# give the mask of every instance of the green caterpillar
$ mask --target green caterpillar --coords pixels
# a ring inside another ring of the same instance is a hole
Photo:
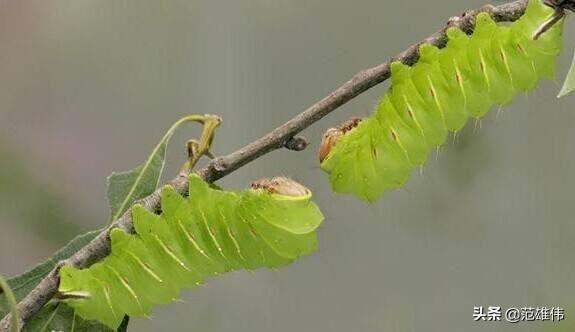
[[[96,319],[115,329],[120,323],[125,314],[132,316],[147,316],[154,304],[168,303],[179,297],[180,288],[194,288],[208,277],[237,269],[277,268],[292,262],[297,258],[310,253],[317,248],[316,229],[323,219],[321,212],[311,200],[311,191],[292,180],[280,177],[255,182],[250,190],[238,193],[214,189],[195,174],[189,177],[189,198],[182,197],[170,186],[164,187],[161,193],[162,214],[156,215],[137,205],[132,208],[132,215],[136,234],[129,234],[119,229],[113,229],[110,234],[111,242],[111,254],[102,261],[82,271],[67,265],[61,269],[59,291],[67,303],[73,307],[80,316],[86,319]]]
[[[470,37],[456,27],[447,29],[448,42],[443,50],[428,44],[420,45],[420,59],[412,68],[396,61],[391,66],[391,88],[381,100],[374,115],[362,121],[353,120],[337,128],[330,129],[324,136],[320,153],[321,168],[328,173],[334,192],[353,193],[361,199],[371,202],[382,196],[386,189],[403,187],[413,169],[425,163],[430,150],[444,143],[449,131],[457,132],[465,125],[469,117],[481,118],[495,105],[508,105],[516,93],[532,90],[541,78],[554,79],[556,58],[561,49],[563,19],[543,31],[539,28],[554,17],[555,11],[538,0],[530,0],[525,13],[519,20],[510,25],[497,25],[487,13],[477,15],[474,32]]]

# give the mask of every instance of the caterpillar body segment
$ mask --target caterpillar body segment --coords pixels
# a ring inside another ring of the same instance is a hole
[[[114,329],[118,327],[124,315],[135,316],[147,316],[154,305],[168,303],[178,298],[182,288],[192,288],[204,282],[206,278],[238,269],[279,268],[317,249],[316,229],[324,218],[318,208],[311,200],[311,192],[301,185],[289,179],[281,178],[281,188],[277,189],[272,182],[266,189],[261,187],[238,193],[225,191],[212,188],[195,174],[189,177],[189,198],[184,198],[171,187],[167,186],[161,192],[162,213],[157,215],[136,204],[131,211],[136,234],[129,234],[119,229],[114,229],[110,232],[111,254],[101,261],[82,271],[68,265],[61,268],[59,292],[82,318],[99,320]]]
[[[412,68],[396,61],[391,66],[391,87],[381,100],[374,114],[362,121],[353,130],[333,136],[328,150],[322,145],[321,168],[328,173],[334,192],[351,193],[363,200],[371,202],[380,197],[386,190],[403,186],[413,169],[424,165],[430,151],[444,143],[449,133],[461,130],[469,118],[482,118],[494,105],[501,106],[508,105],[516,94],[534,89],[540,79],[554,79],[556,59],[561,49],[563,19],[534,39],[534,35],[556,12],[538,0],[530,0],[525,13],[520,19],[509,25],[498,24],[486,13],[481,13],[477,16],[474,31],[470,36],[453,26],[446,31],[448,42],[443,50],[429,44],[420,45],[420,60]]]

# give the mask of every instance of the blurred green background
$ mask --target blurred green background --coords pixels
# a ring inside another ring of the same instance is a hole
[[[140,163],[172,122],[189,113],[218,113],[225,120],[216,137],[214,149],[217,154],[229,153],[287,120],[337,87],[359,70],[380,63],[441,27],[451,15],[485,4],[480,0],[390,1],[328,1],[242,0],[228,1],[86,0],[20,1],[0,1],[0,275],[15,275],[44,260],[76,234],[100,227],[107,222],[108,212],[105,196],[105,177],[114,170],[126,170]],[[255,178],[280,174],[292,176],[312,189],[327,218],[319,233],[320,251],[280,271],[237,272],[209,281],[205,287],[183,293],[183,303],[158,307],[151,320],[134,318],[131,331],[409,331],[572,331],[570,306],[575,305],[575,225],[574,221],[575,97],[554,99],[574,49],[575,20],[569,19],[566,31],[566,48],[560,59],[558,82],[546,82],[527,96],[520,96],[512,106],[491,114],[475,127],[474,122],[430,159],[422,174],[416,171],[404,190],[392,192],[376,204],[366,205],[350,197],[331,194],[327,180],[318,168],[316,152],[322,131],[353,115],[369,115],[386,85],[379,86],[343,107],[304,133],[314,144],[305,152],[278,151],[268,155],[219,181],[226,188],[244,188]],[[565,306],[567,321],[560,323],[479,323],[472,320],[473,306]],[[173,176],[184,159],[184,141],[200,132],[188,126],[177,134],[169,150],[166,178]]]

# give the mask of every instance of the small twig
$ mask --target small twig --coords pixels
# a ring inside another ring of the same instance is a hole
[[[327,96],[279,127],[259,139],[228,155],[216,159],[197,173],[207,181],[215,181],[263,155],[277,149],[283,148],[295,135],[327,115],[339,107],[370,88],[384,81],[390,77],[390,65],[392,61],[400,61],[408,65],[412,65],[418,61],[418,48],[423,43],[427,43],[442,47],[447,43],[445,32],[448,26],[454,26],[468,32],[472,31],[476,15],[481,12],[487,12],[497,21],[515,21],[524,13],[528,0],[518,0],[497,6],[486,6],[480,9],[466,12],[459,16],[450,19],[447,26],[420,42],[412,46],[392,59],[372,68],[361,71],[340,87]],[[110,251],[110,243],[108,235],[111,228],[118,227],[129,232],[133,231],[131,215],[129,211],[105,230],[92,241],[69,258],[62,261],[25,297],[18,304],[21,320],[25,323],[35,314],[53,297],[57,290],[59,281],[58,272],[60,267],[66,264],[81,268],[85,268],[107,256]],[[168,183],[182,194],[187,194],[187,174],[183,172]],[[151,195],[137,202],[150,210],[156,209],[160,203],[159,189]],[[9,331],[9,314],[0,321],[0,331]]]
[[[348,81],[327,96],[284,124],[257,140],[230,154],[219,159],[217,163],[212,163],[198,173],[208,181],[214,181],[234,171],[240,167],[271,151],[284,147],[284,142],[360,94],[389,78],[391,74],[389,65],[394,61],[400,61],[408,65],[412,65],[416,63],[419,57],[418,51],[420,44],[427,43],[440,47],[446,46],[447,38],[445,33],[448,27],[457,27],[468,33],[472,32],[475,22],[475,17],[481,12],[487,12],[498,22],[517,20],[525,11],[528,0],[517,0],[497,6],[488,5],[479,9],[467,11],[459,16],[450,18],[447,26],[418,43],[411,46],[408,49],[382,64],[359,72]]]
[[[555,8],[555,13],[545,22],[537,29],[533,35],[533,39],[536,40],[543,34],[565,17],[567,10],[575,11],[575,0],[546,0],[545,3],[549,6]]]

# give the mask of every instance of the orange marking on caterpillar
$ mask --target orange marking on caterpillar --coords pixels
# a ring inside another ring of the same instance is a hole
[[[362,119],[357,117],[353,117],[334,128],[329,128],[323,135],[319,150],[319,157],[320,163],[324,161],[329,155],[333,148],[345,134],[355,128],[361,123]]]

